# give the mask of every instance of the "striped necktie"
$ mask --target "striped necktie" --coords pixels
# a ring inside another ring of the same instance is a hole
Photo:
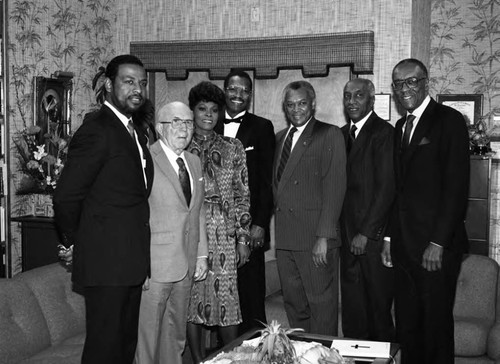
[[[293,136],[297,129],[296,127],[292,127],[289,132],[283,146],[281,157],[279,165],[277,172],[277,181],[279,182],[282,174],[284,170],[290,155],[291,151]]]

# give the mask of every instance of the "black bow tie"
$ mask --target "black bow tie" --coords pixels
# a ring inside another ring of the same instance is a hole
[[[224,121],[225,124],[231,123],[232,122],[237,123],[241,123],[241,122],[243,118],[244,117],[238,117],[240,118],[231,119],[227,119],[227,117]]]

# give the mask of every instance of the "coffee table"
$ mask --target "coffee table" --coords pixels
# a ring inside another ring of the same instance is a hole
[[[400,362],[399,355],[399,344],[391,343],[390,352],[391,358],[360,358],[355,360],[356,364],[364,364],[368,363],[379,364],[396,364]],[[212,359],[222,352],[228,352],[232,350],[243,343],[243,341],[258,337],[260,334],[258,329],[253,329],[242,335],[229,344],[214,352],[204,360],[207,361]],[[304,333],[294,333],[289,335],[290,339],[295,340],[312,342],[310,341],[318,342],[329,348],[331,345],[333,339],[340,339],[336,337],[324,335]]]

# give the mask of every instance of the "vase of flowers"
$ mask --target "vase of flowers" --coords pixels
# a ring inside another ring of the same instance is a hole
[[[14,144],[18,152],[19,168],[23,175],[20,181],[17,194],[22,195],[31,195],[26,198],[29,204],[27,213],[31,215],[42,216],[53,215],[51,203],[51,197],[56,187],[67,157],[67,151],[70,137],[61,135],[58,131],[56,123],[49,122],[48,132],[40,138],[41,127],[35,125],[27,127],[19,132],[13,139]]]

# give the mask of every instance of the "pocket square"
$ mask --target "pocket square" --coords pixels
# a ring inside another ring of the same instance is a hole
[[[419,145],[425,145],[430,143],[430,140],[428,138],[424,137],[423,137],[420,142]]]
[[[254,150],[254,147],[252,146],[248,146],[250,147],[245,148],[245,151],[249,151]]]

